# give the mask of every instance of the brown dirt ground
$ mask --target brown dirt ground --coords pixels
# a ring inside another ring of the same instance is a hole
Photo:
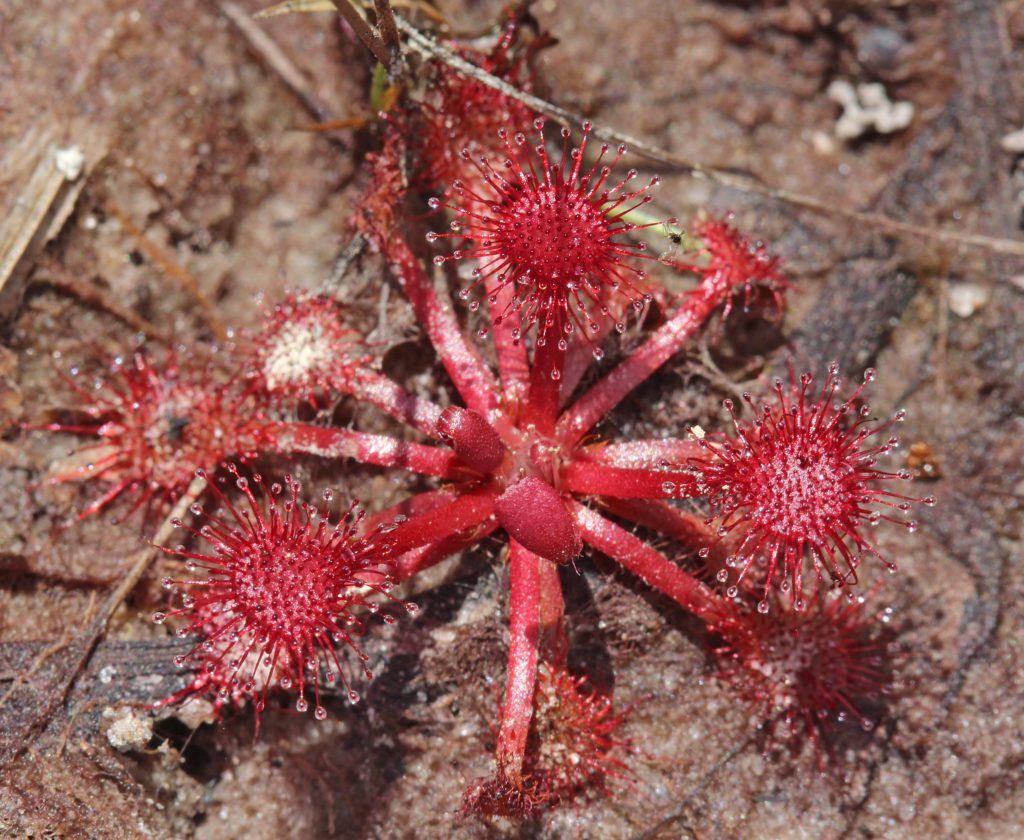
[[[68,219],[0,298],[0,831],[4,837],[386,838],[493,837],[698,838],[1006,838],[1024,832],[1024,687],[1018,653],[1024,628],[1020,501],[1024,488],[1024,263],[979,250],[902,238],[664,170],[657,208],[685,219],[701,208],[736,211],[738,225],[762,235],[785,260],[796,284],[782,333],[717,326],[700,349],[673,362],[609,420],[605,431],[625,436],[719,421],[718,402],[739,382],[783,367],[789,352],[821,368],[834,357],[852,372],[874,363],[881,371],[871,404],[881,413],[908,408],[903,440],[927,442],[941,466],[942,478],[919,489],[940,499],[914,536],[884,528],[878,538],[902,569],[883,591],[908,653],[898,661],[899,690],[874,734],[845,743],[846,776],[820,779],[810,752],[794,758],[762,757],[748,712],[712,679],[699,637],[677,613],[598,561],[568,582],[576,656],[623,705],[639,701],[624,730],[637,747],[634,782],[613,799],[527,826],[456,824],[455,814],[466,780],[487,773],[489,726],[504,659],[504,578],[496,543],[463,560],[471,574],[419,596],[420,617],[372,635],[368,648],[379,675],[357,708],[335,701],[325,724],[295,715],[265,715],[258,742],[249,713],[193,732],[179,719],[163,716],[149,744],[122,755],[105,738],[113,710],[165,696],[182,682],[169,665],[175,642],[146,619],[161,599],[158,565],[135,591],[66,698],[59,696],[83,626],[140,545],[140,524],[99,516],[65,527],[96,488],[38,483],[65,460],[72,439],[19,429],[74,403],[56,369],[130,348],[137,329],[89,297],[96,291],[186,343],[210,341],[218,322],[241,327],[258,315],[253,294],[320,285],[343,247],[368,137],[348,131],[314,134],[295,129],[316,119],[352,116],[367,102],[370,63],[327,14],[280,17],[259,24],[297,68],[304,103],[231,20],[229,2],[15,1],[0,3],[0,222],[19,208],[38,151],[51,142],[82,145],[90,168]],[[1021,127],[1024,3],[804,0],[752,3],[656,0],[625,6],[612,0],[538,0],[533,11],[560,42],[540,57],[538,83],[550,99],[695,161],[745,173],[841,207],[870,209],[920,224],[1019,239],[1024,163],[999,147],[1000,138]],[[382,268],[367,258],[342,281],[354,318],[389,346],[388,370],[417,389],[443,381],[397,292],[382,300]],[[892,98],[914,102],[916,116],[907,131],[842,143],[832,134],[838,110],[824,90],[836,78],[883,82]],[[330,483],[376,508],[405,487],[373,472],[308,461],[288,466],[317,487]],[[437,4],[460,33],[479,33],[497,18],[501,3],[444,0]],[[123,217],[197,280],[210,312],[143,247]],[[980,306],[965,318],[954,310],[964,292],[979,294]]]

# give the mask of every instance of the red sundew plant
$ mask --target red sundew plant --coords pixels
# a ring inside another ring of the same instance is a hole
[[[877,705],[880,697],[891,692],[893,681],[889,648],[893,635],[874,614],[867,613],[867,597],[846,598],[816,591],[803,610],[792,609],[792,596],[772,591],[769,596],[774,608],[766,612],[752,609],[752,603],[745,597],[731,602],[725,616],[711,627],[725,642],[716,652],[719,658],[719,676],[752,705],[767,726],[768,744],[790,742],[796,747],[802,734],[814,744],[821,770],[826,756],[833,757],[830,737],[844,724],[853,723],[870,732],[878,721],[866,711],[865,704]]]
[[[878,445],[871,442],[906,417],[902,409],[885,423],[872,423],[868,406],[855,404],[865,385],[875,377],[873,368],[865,372],[864,381],[845,401],[834,402],[840,383],[835,363],[816,398],[811,394],[812,374],[805,373],[789,395],[781,379],[775,379],[776,404],[756,407],[750,394],[743,394],[754,415],[752,422],[740,423],[730,399],[723,404],[731,416],[736,438],[708,437],[700,442],[714,457],[699,463],[700,487],[718,516],[720,537],[737,531],[726,566],[739,567],[740,581],[755,562],[766,562],[765,597],[757,606],[762,612],[768,609],[767,591],[775,579],[785,592],[792,586],[795,610],[803,608],[804,559],[809,554],[817,577],[825,573],[842,588],[856,581],[856,571],[864,555],[875,556],[895,572],[896,564],[884,560],[864,532],[864,526],[887,520],[916,531],[916,522],[894,517],[885,510],[907,513],[914,501],[934,505],[934,497],[918,499],[881,488],[881,483],[911,478],[909,471],[887,472],[877,468],[877,458],[899,445],[898,437],[890,436]],[[720,582],[728,581],[728,570],[719,571]]]
[[[630,745],[615,735],[626,713],[612,714],[612,699],[598,693],[588,685],[585,677],[575,677],[564,669],[545,664],[539,668],[534,707],[523,763],[516,774],[502,768],[496,776],[474,783],[464,795],[462,813],[524,818],[540,811],[609,795],[609,782],[626,777],[629,771],[625,763],[612,753],[630,750]]]
[[[639,312],[653,297],[639,288],[647,273],[629,264],[629,257],[645,256],[646,243],[623,240],[619,235],[664,224],[657,222],[640,225],[629,221],[629,214],[652,199],[646,192],[660,181],[657,176],[641,189],[630,190],[626,185],[638,175],[631,169],[619,183],[608,183],[614,167],[627,149],[621,145],[611,163],[602,163],[610,147],[604,144],[590,168],[582,168],[590,124],[585,122],[580,147],[569,151],[569,129],[563,127],[561,160],[556,167],[549,159],[542,134],[543,120],[534,122],[541,139],[534,149],[538,164],[525,160],[521,150],[528,138],[520,131],[510,141],[507,129],[498,130],[507,157],[498,168],[485,156],[474,162],[483,184],[479,191],[459,180],[451,185],[457,201],[447,205],[455,212],[455,234],[427,234],[430,242],[442,237],[461,238],[469,246],[435,258],[436,264],[469,258],[477,262],[471,286],[459,293],[463,300],[482,288],[493,306],[507,289],[505,306],[491,317],[494,327],[499,327],[515,313],[517,324],[510,329],[513,342],[539,322],[538,347],[554,343],[562,353],[575,329],[589,340],[588,333],[601,329],[593,311],[611,319],[610,292],[623,296]],[[561,375],[558,362],[550,368],[553,378]],[[469,148],[462,150],[464,160],[473,160]],[[595,345],[592,351],[599,360],[604,352]],[[626,328],[620,319],[614,325],[620,333]],[[440,201],[432,198],[431,207],[440,207]]]
[[[515,131],[528,130],[536,115],[519,100],[498,92],[479,81],[457,72],[443,62],[432,62],[427,70],[431,80],[425,95],[412,112],[401,110],[391,118],[411,145],[416,164],[410,176],[416,186],[426,192],[447,191],[455,180],[474,182],[479,175],[466,162],[461,150],[468,150],[473,158],[500,152],[497,131],[512,126]],[[485,53],[455,42],[450,45],[459,55],[487,72],[524,90],[531,90],[529,63],[541,42],[525,45],[521,43],[522,28],[510,21],[493,48]]]
[[[401,204],[408,187],[408,178],[406,173],[407,141],[402,130],[389,126],[383,132],[380,149],[367,154],[364,166],[367,176],[367,184],[349,221],[353,230],[372,242],[387,241],[401,216]]]
[[[474,174],[454,181],[449,202],[433,198],[433,210],[454,212],[452,233],[429,237],[461,239],[465,247],[427,259],[411,246],[413,221],[395,212],[407,189],[400,157],[409,156],[409,172],[432,171],[426,156],[448,160],[450,131],[429,136],[426,148],[401,142],[369,163],[387,166],[394,178],[372,183],[358,228],[381,255],[453,385],[453,400],[414,395],[362,360],[349,369],[358,340],[339,323],[332,303],[285,299],[257,342],[262,386],[216,393],[224,412],[197,426],[204,402],[178,415],[156,384],[146,385],[148,421],[167,444],[136,458],[126,396],[103,404],[116,424],[101,435],[131,454],[91,471],[115,481],[113,496],[136,483],[178,488],[198,467],[212,472],[227,454],[258,449],[261,456],[311,455],[426,476],[434,485],[368,517],[360,537],[354,523],[330,525],[291,482],[287,500],[272,486],[262,507],[244,478],[234,476],[249,506],[241,509],[213,490],[229,512],[191,532],[212,546],[209,554],[183,547],[172,551],[201,575],[168,584],[183,591],[183,635],[198,634],[199,646],[181,662],[200,666],[192,692],[216,690],[224,703],[249,698],[261,709],[271,688],[298,692],[297,708],[308,708],[307,685],[321,718],[320,674],[344,681],[338,649],[356,649],[361,610],[374,611],[378,598],[450,556],[499,533],[507,544],[509,647],[492,777],[474,784],[463,804],[471,813],[522,815],[607,794],[607,781],[625,770],[612,755],[620,716],[567,671],[568,649],[560,575],[587,549],[603,554],[721,635],[742,679],[733,684],[768,717],[807,722],[811,739],[819,716],[857,708],[858,695],[875,690],[860,649],[858,609],[814,597],[802,612],[804,559],[849,585],[861,554],[877,552],[859,529],[889,516],[869,506],[899,509],[915,500],[876,488],[894,477],[875,463],[894,443],[869,444],[888,424],[871,426],[866,414],[848,424],[859,390],[837,408],[830,404],[839,386],[833,371],[816,400],[808,399],[809,378],[792,398],[777,386],[778,404],[759,410],[750,425],[733,418],[733,436],[606,440],[601,425],[633,391],[696,339],[717,311],[766,293],[781,313],[788,282],[762,245],[752,245],[724,220],[706,220],[694,228],[699,247],[692,263],[668,263],[697,277],[696,287],[667,306],[665,319],[612,367],[594,341],[603,321],[624,330],[624,311],[643,310],[651,292],[636,259],[650,259],[636,233],[660,225],[638,219],[657,178],[637,190],[629,186],[637,173],[612,173],[626,150],[587,149],[588,125],[576,150],[563,129],[561,158],[554,163],[541,138],[530,154],[517,124],[488,137],[469,119],[462,128],[473,136],[454,151]],[[300,397],[343,392],[408,427],[396,436],[297,421],[274,393]],[[767,568],[766,594],[757,610],[747,612],[735,581],[723,594],[633,531],[635,525],[671,540],[673,554],[718,552],[734,566]],[[486,301],[486,327],[465,329],[432,277],[470,264],[473,281],[457,298]],[[705,497],[712,517],[683,511],[668,500]],[[199,430],[220,430],[216,446],[192,443]],[[140,383],[175,379],[143,365]],[[493,365],[473,341],[490,333]],[[169,435],[167,424],[184,416],[183,435]],[[767,668],[790,677],[762,686]]]
[[[654,529],[695,551],[713,545],[717,538],[701,518],[666,504],[665,499],[700,493],[695,467],[713,455],[699,441],[670,439],[606,442],[594,436],[594,428],[625,397],[695,336],[714,311],[747,285],[748,276],[738,277],[736,289],[723,287],[721,270],[708,268],[696,287],[642,344],[573,400],[569,398],[588,366],[597,363],[586,341],[573,333],[562,348],[569,376],[552,379],[547,348],[535,345],[531,360],[525,340],[513,341],[509,328],[519,323],[515,308],[495,332],[497,372],[491,370],[468,340],[404,238],[397,233],[380,246],[465,405],[443,409],[367,369],[345,389],[442,445],[412,442],[388,436],[287,420],[263,420],[258,430],[264,452],[305,453],[407,470],[443,480],[440,488],[415,495],[373,516],[368,527],[387,527],[387,543],[380,543],[374,562],[388,564],[387,577],[397,583],[407,580],[453,553],[476,544],[500,528],[508,535],[510,641],[508,674],[498,736],[495,779],[479,783],[466,805],[494,813],[493,790],[541,807],[535,780],[527,769],[534,728],[540,670],[564,668],[565,647],[558,566],[576,558],[584,545],[601,552],[714,628],[729,611],[729,601],[605,513]],[[241,641],[242,619],[229,629],[224,619],[194,614],[191,627],[207,636],[203,668],[218,678],[200,677],[194,690],[216,686],[232,700],[236,679],[243,695],[262,688],[298,689],[305,701],[303,675],[310,662],[331,662],[334,637],[310,635],[274,648],[266,634],[249,637],[233,654],[219,643]],[[259,529],[221,527],[211,538],[243,551]],[[257,665],[268,653],[280,676],[261,675]],[[541,797],[548,806],[580,797],[564,794]],[[598,773],[575,781],[599,790]],[[314,613],[306,627],[318,626],[324,612]],[[289,577],[289,590],[298,593],[303,587]],[[265,533],[279,542],[284,536],[271,529]],[[248,650],[259,650],[261,658],[248,659]],[[277,621],[299,621],[294,612]]]
[[[388,624],[395,616],[381,610],[373,595],[386,595],[392,587],[380,541],[358,536],[364,513],[353,503],[347,515],[332,525],[327,510],[334,493],[324,490],[322,509],[301,500],[299,483],[286,475],[287,498],[280,499],[284,489],[278,482],[266,487],[258,474],[253,479],[267,500],[261,507],[248,480],[230,468],[249,506],[240,510],[211,482],[208,487],[226,510],[227,518],[205,513],[196,502],[190,512],[207,520],[198,530],[186,528],[196,538],[211,545],[213,553],[198,553],[182,545],[164,552],[183,560],[186,571],[199,574],[184,580],[165,579],[164,587],[181,591],[182,608],[154,614],[153,619],[160,624],[169,616],[184,616],[190,622],[177,630],[180,636],[198,635],[202,640],[190,653],[175,660],[180,667],[190,663],[200,672],[181,696],[216,690],[218,703],[253,697],[257,713],[263,710],[270,687],[297,691],[296,711],[308,710],[307,685],[312,687],[315,717],[320,721],[328,715],[320,700],[320,674],[329,686],[340,680],[353,704],[361,698],[348,680],[336,647],[349,647],[364,664],[367,659],[354,640],[367,632],[359,613],[379,613]],[[415,612],[416,606],[407,602],[405,610]],[[363,664],[366,678],[373,677]]]
[[[362,348],[361,336],[343,325],[339,308],[335,300],[321,296],[302,296],[290,295],[268,312],[260,331],[246,339],[247,353],[243,368],[253,387],[263,392],[278,403],[304,402],[315,406],[329,394],[344,390],[369,358],[359,352]]]
[[[535,339],[532,358],[522,332],[520,309],[507,306],[513,290],[499,289],[490,311],[504,315],[493,331],[497,370],[492,370],[469,340],[404,237],[397,231],[378,244],[464,404],[445,408],[408,392],[382,374],[363,370],[342,388],[436,442],[424,443],[285,419],[261,420],[258,431],[263,453],[310,454],[417,473],[441,480],[441,487],[411,496],[370,518],[368,532],[386,531],[364,566],[350,559],[343,588],[318,583],[315,561],[299,575],[283,561],[255,568],[249,550],[259,545],[261,556],[284,558],[296,541],[319,541],[309,508],[300,505],[297,488],[281,514],[271,492],[271,512],[262,516],[250,494],[250,512],[232,512],[235,525],[216,519],[198,534],[225,549],[185,558],[208,565],[209,576],[183,584],[194,600],[181,609],[192,621],[182,632],[198,631],[204,639],[195,653],[204,671],[191,686],[195,692],[217,688],[223,703],[250,696],[260,705],[269,689],[299,690],[299,706],[304,706],[307,678],[319,707],[317,674],[322,667],[340,672],[334,645],[352,645],[351,630],[337,637],[324,625],[357,601],[370,569],[398,584],[501,529],[508,537],[510,635],[507,678],[497,740],[494,778],[476,784],[465,805],[483,814],[499,812],[495,796],[522,803],[507,812],[534,811],[604,792],[603,751],[592,754],[594,773],[562,778],[557,769],[537,777],[537,758],[558,749],[537,713],[548,689],[539,687],[543,670],[564,671],[567,650],[559,569],[588,547],[606,555],[715,629],[730,612],[729,601],[616,520],[621,519],[652,529],[695,551],[720,541],[700,516],[678,510],[664,500],[700,493],[700,468],[720,455],[694,439],[603,441],[593,430],[631,392],[693,338],[716,310],[749,285],[750,275],[708,267],[698,274],[698,285],[638,347],[577,396],[573,393],[595,359],[587,340],[574,331],[550,346]],[[267,597],[262,616],[246,612],[231,586],[256,588]],[[561,702],[583,708],[563,681],[553,682]],[[564,377],[551,378],[552,362],[567,371]],[[567,215],[560,223],[570,226],[577,216],[561,203]],[[736,276],[736,287],[725,286],[723,276]],[[285,591],[292,596],[287,602],[270,595]],[[608,737],[594,717],[595,733]]]
[[[128,362],[119,356],[112,361],[107,378],[97,378],[88,388],[78,382],[79,370],[73,367],[71,383],[92,424],[51,423],[43,426],[46,430],[95,436],[99,442],[79,449],[76,454],[90,458],[86,463],[51,479],[52,483],[99,478],[112,486],[82,511],[82,517],[95,513],[126,492],[138,494],[129,514],[144,505],[163,508],[189,485],[197,468],[215,467],[226,455],[245,456],[255,448],[261,417],[257,407],[226,386],[215,383],[212,368],[189,362],[181,366],[175,354],[169,354],[161,366],[155,366],[142,350],[136,351]]]
[[[729,223],[732,217],[730,213],[724,219],[704,217],[692,226],[692,238],[699,247],[694,255],[695,262],[677,261],[667,258],[662,261],[680,270],[696,271],[708,277],[716,277],[724,288],[743,291],[744,308],[750,308],[755,295],[767,293],[779,317],[784,311],[784,293],[789,287],[789,281],[781,270],[778,258],[770,255],[762,242],[752,243]],[[734,295],[727,300],[722,316],[727,318],[735,300]]]

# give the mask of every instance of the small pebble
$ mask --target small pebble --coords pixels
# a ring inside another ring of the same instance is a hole
[[[875,73],[893,70],[897,66],[899,55],[906,45],[906,40],[898,31],[885,27],[876,26],[868,28],[858,40],[856,50],[857,60],[868,70]]]
[[[913,118],[915,109],[911,102],[891,102],[883,85],[875,83],[853,85],[846,80],[836,79],[829,85],[826,92],[829,98],[842,106],[843,112],[835,126],[835,135],[843,140],[854,140],[870,130],[883,134],[898,132],[909,126]]]
[[[968,318],[984,306],[989,301],[990,293],[987,288],[973,283],[955,283],[950,286],[948,293],[948,302],[949,308],[953,313],[962,318]]]
[[[54,167],[69,181],[74,181],[80,176],[85,164],[85,157],[81,148],[75,145],[58,149],[54,153]]]
[[[1024,127],[1004,136],[1001,140],[1000,144],[1003,150],[1012,154],[1024,154]]]

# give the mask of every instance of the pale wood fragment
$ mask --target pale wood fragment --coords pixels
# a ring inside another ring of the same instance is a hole
[[[0,198],[0,323],[10,319],[20,302],[27,278],[39,253],[60,231],[72,212],[90,171],[107,152],[107,142],[97,129],[84,127],[81,132],[58,132],[55,126],[35,126],[0,153],[0,172],[4,173]],[[69,142],[60,142],[65,136]]]

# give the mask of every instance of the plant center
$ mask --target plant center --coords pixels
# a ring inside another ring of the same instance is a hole
[[[816,534],[828,529],[828,525],[841,516],[848,494],[844,485],[845,472],[839,460],[834,454],[819,447],[804,445],[778,448],[765,462],[762,469],[751,476],[751,486],[746,490],[752,497],[755,518],[769,526],[776,533],[792,536]]]
[[[549,293],[564,293],[580,282],[595,268],[601,264],[608,246],[608,222],[599,205],[580,194],[554,186],[543,186],[538,189],[525,191],[503,212],[496,233],[497,244],[508,262],[516,266],[520,274],[543,289],[548,282],[558,284]]]
[[[336,594],[330,586],[336,579],[336,566],[318,546],[270,544],[261,540],[249,547],[245,560],[241,560],[234,572],[234,594],[239,612],[256,625],[262,634],[298,640],[312,639],[330,619],[335,610]]]

